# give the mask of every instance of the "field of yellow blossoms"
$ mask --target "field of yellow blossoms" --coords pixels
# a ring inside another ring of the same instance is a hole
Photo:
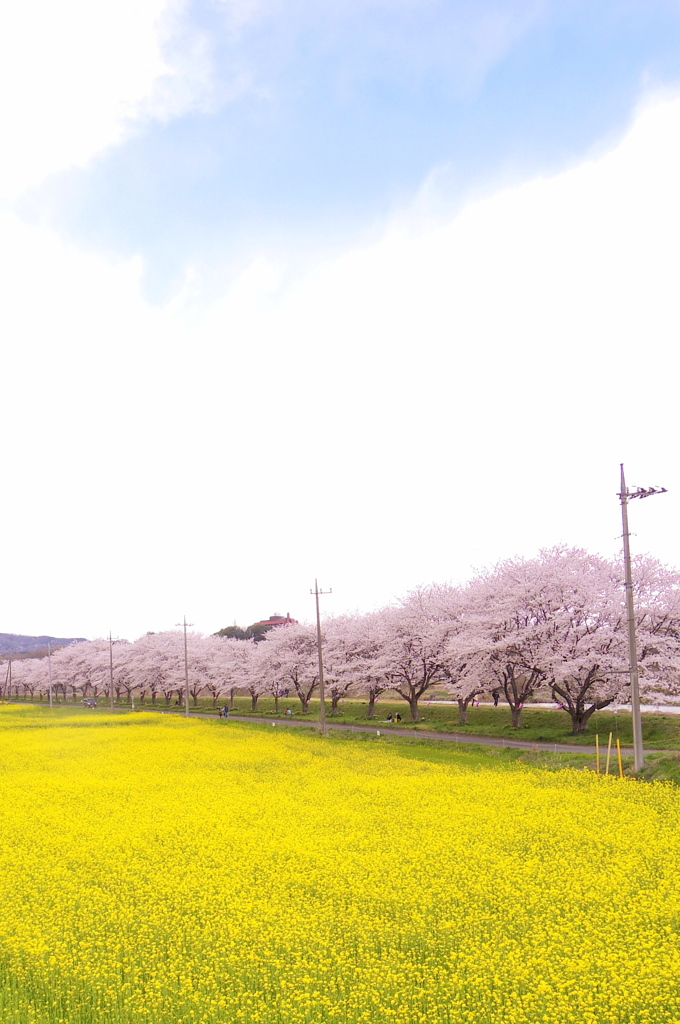
[[[443,759],[400,743],[310,735],[217,721],[183,721],[150,714],[115,715],[1,707],[0,712],[0,1020],[5,1024],[215,1024],[219,1022],[382,1024],[676,1024],[680,1019],[680,789],[571,770],[553,772],[455,751]]]

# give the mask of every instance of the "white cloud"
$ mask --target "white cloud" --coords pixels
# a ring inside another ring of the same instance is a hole
[[[0,135],[3,140],[3,159],[0,168],[0,195],[12,198],[56,171],[85,164],[96,154],[124,138],[139,119],[170,116],[192,104],[203,89],[208,62],[201,51],[204,44],[200,35],[183,27],[181,45],[174,39],[184,0],[60,0],[23,0],[4,4],[0,10]]]
[[[53,235],[5,218],[1,258],[7,320],[0,328],[13,342],[0,412],[3,436],[14,438],[5,459],[5,514],[15,549],[4,559],[3,629],[86,633],[113,629],[127,634],[176,622],[185,609],[197,625],[209,628],[278,611],[307,615],[306,591],[315,574],[335,588],[329,609],[380,602],[420,580],[466,575],[472,565],[562,540],[614,552],[618,530],[616,495],[618,461],[626,459],[631,482],[666,484],[670,494],[635,508],[636,546],[680,563],[677,530],[676,382],[680,325],[676,295],[680,264],[680,99],[649,104],[616,149],[553,178],[533,181],[470,205],[450,223],[423,222],[421,203],[392,224],[378,243],[346,253],[291,285],[283,267],[260,258],[200,317],[180,295],[165,311],[151,308],[140,298],[138,263],[116,264],[66,248]]]

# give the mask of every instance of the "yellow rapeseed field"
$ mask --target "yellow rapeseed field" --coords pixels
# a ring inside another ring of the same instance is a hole
[[[329,738],[220,722],[183,721],[150,715],[61,714],[5,707],[0,708],[0,818],[0,1020],[5,1024],[213,1024],[217,1022],[384,1024],[677,1024],[680,1020],[680,791],[667,784],[648,785],[576,771],[551,772],[462,754],[443,762],[410,755],[407,747],[371,740]]]

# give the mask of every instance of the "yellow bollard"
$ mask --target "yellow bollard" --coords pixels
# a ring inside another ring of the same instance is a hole
[[[623,778],[622,758],[621,757],[620,741],[618,736],[616,741],[617,749],[618,760],[619,772],[619,777]]]
[[[599,776],[600,773],[600,761],[599,738],[599,734],[596,734],[595,740],[596,750],[596,771]]]
[[[610,760],[612,739],[612,732],[610,732],[609,737],[607,753],[605,774],[608,775],[609,773]]]

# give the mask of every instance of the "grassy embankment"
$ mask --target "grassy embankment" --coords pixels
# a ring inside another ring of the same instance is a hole
[[[628,711],[612,712],[609,708],[592,715],[587,732],[576,736],[572,734],[570,717],[564,711],[527,706],[523,709],[520,729],[512,728],[509,709],[503,703],[497,708],[486,706],[468,708],[468,725],[460,725],[457,705],[421,701],[419,723],[411,723],[407,703],[397,699],[381,699],[376,705],[374,719],[367,719],[367,702],[348,698],[340,704],[337,715],[330,716],[330,704],[327,700],[328,722],[365,725],[370,724],[387,729],[394,727],[430,731],[436,731],[542,742],[594,745],[596,732],[604,744],[611,730],[614,742],[618,736],[623,747],[633,743],[631,717]],[[680,716],[660,713],[643,713],[643,740],[646,747],[680,751]],[[239,716],[256,717],[275,717],[273,698],[260,698],[253,712],[250,697],[236,696],[232,713]],[[310,713],[301,715],[299,699],[289,697],[279,700],[278,717],[283,717],[289,709],[294,719],[312,722],[318,721],[319,703],[317,699],[310,701]],[[136,697],[135,708],[183,712],[183,707],[167,706],[162,699],[152,706],[148,700],[142,705]],[[204,713],[218,713],[211,699],[200,697],[196,706],[191,700],[191,711]],[[395,725],[385,722],[389,713],[400,713],[402,721]],[[100,709],[109,705],[106,698],[98,698]],[[130,707],[126,702],[116,703],[117,708]],[[223,698],[218,702],[220,706],[226,702]],[[54,700],[57,707],[64,704]]]
[[[613,712],[607,709],[592,716],[587,732],[578,736],[572,735],[570,717],[557,709],[535,708],[528,704],[523,710],[521,728],[512,728],[509,709],[503,703],[497,708],[484,706],[468,708],[468,725],[460,725],[457,705],[422,702],[420,722],[412,724],[406,703],[399,700],[382,700],[377,704],[375,718],[367,719],[367,702],[348,699],[341,704],[337,715],[331,718],[327,701],[327,721],[351,724],[374,724],[382,729],[392,727],[385,721],[389,713],[400,713],[403,719],[394,727],[413,729],[417,731],[437,731],[473,735],[501,737],[541,742],[594,745],[596,732],[605,744],[610,730],[615,743],[617,734],[623,746],[633,745],[631,717],[628,711]],[[680,716],[658,713],[644,713],[643,718],[643,740],[647,747],[663,749],[680,749]],[[254,712],[249,698],[236,697],[233,715],[274,718],[274,699],[261,697]],[[300,714],[300,701],[288,698],[279,700],[279,718],[290,708],[293,718],[313,722],[318,720],[319,700],[311,700],[309,715]],[[208,712],[213,710],[211,701],[199,699],[199,705],[191,710]]]
[[[573,743],[565,714],[546,709],[526,709],[528,727],[525,731],[511,729],[507,709],[482,707],[470,710],[470,725],[463,727],[456,724],[456,709],[450,706],[424,708],[428,715],[412,731],[412,735],[404,739],[393,733],[391,739],[406,756],[446,762],[464,756],[470,764],[515,762],[554,769],[569,767],[596,770],[596,759],[592,753],[576,754],[555,750],[521,750],[468,744],[458,747],[450,741],[429,740],[418,735],[419,731],[453,732],[462,735],[496,736],[540,742]],[[647,780],[670,780],[680,785],[680,716],[643,715],[646,747],[659,747],[659,753],[647,753],[641,777]],[[25,715],[14,721],[42,727],[68,720],[85,726],[106,715],[107,707],[101,703],[95,712],[76,705],[57,705],[52,711],[44,705],[25,706]],[[606,747],[609,729],[614,734],[609,774],[618,773],[615,746],[617,728],[622,747],[632,745],[630,714],[602,715],[600,724],[601,772],[605,771]],[[343,713],[332,720],[366,726],[365,704],[348,700],[343,706]],[[253,715],[250,711],[250,700],[236,697],[234,713],[248,718],[275,717],[266,700]],[[386,702],[380,705],[380,714],[370,722],[381,732],[381,739],[389,737],[394,728],[383,720],[396,705]],[[318,721],[318,701],[311,714],[303,716],[296,712],[294,720],[307,722],[312,729]],[[625,755],[622,759],[624,774],[633,776],[633,758]],[[285,708],[289,703],[281,700],[277,720],[285,729]],[[352,733],[352,738],[358,742],[375,739],[372,734]],[[594,730],[577,741],[589,746],[594,743]],[[253,730],[264,729],[264,725],[253,721],[246,724]],[[203,713],[213,709],[202,701],[197,710]],[[330,732],[330,738],[336,740],[348,734]],[[128,706],[119,706],[118,711],[130,711]],[[409,727],[409,722],[402,721],[398,727]],[[137,704],[135,713],[145,710]]]

